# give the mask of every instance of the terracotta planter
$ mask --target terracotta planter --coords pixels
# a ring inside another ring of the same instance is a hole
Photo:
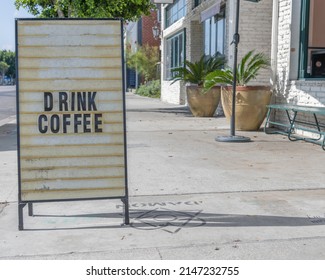
[[[187,96],[187,100],[191,113],[196,117],[212,117],[214,114],[220,101],[221,92],[221,88],[219,87],[215,87],[211,88],[208,92],[204,93],[203,92],[203,88],[198,86],[187,86],[186,89]]]
[[[267,111],[267,106],[270,102],[271,96],[271,92],[270,87],[258,86],[237,86],[236,90],[235,125],[235,129],[238,130],[255,131],[259,129],[265,118]],[[232,87],[223,87],[221,96],[223,109],[226,117],[229,121],[231,119],[232,111]]]

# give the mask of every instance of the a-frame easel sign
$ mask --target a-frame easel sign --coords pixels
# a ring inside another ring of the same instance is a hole
[[[121,199],[124,204],[124,223],[129,224],[126,151],[125,101],[123,46],[123,21],[113,19],[16,19],[17,92],[18,159],[19,191],[18,199],[19,221],[19,229],[23,230],[23,209],[28,203],[30,216],[32,212],[32,204],[38,202],[102,199]]]

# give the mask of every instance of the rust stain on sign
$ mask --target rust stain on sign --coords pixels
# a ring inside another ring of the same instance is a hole
[[[122,30],[120,21],[110,20],[62,20],[18,20],[17,27],[18,74],[19,91],[18,104],[19,109],[20,185],[21,201],[60,200],[71,199],[125,197],[126,188],[125,145],[125,132],[122,51]]]

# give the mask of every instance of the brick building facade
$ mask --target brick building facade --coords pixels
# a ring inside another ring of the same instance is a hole
[[[273,103],[318,106],[325,106],[325,34],[323,30],[325,23],[324,13],[325,9],[325,1],[321,0],[263,0],[258,3],[240,0],[240,28],[239,59],[250,50],[255,50],[266,54],[271,60],[271,71],[266,70],[251,84],[260,85],[271,85],[273,89]],[[184,50],[178,54],[183,62],[186,59],[193,62],[199,59],[206,51],[207,38],[206,29],[206,21],[214,22],[222,12],[224,17],[223,50],[228,65],[233,66],[233,48],[231,44],[234,31],[235,11],[236,0],[174,0],[173,4],[163,5],[161,9],[162,21],[162,44],[161,99],[166,102],[177,104],[186,104],[185,86],[183,82],[176,82],[171,85],[170,66],[170,48],[182,41],[184,45]],[[273,117],[278,121],[287,117],[278,113]],[[209,40],[216,40],[211,32]],[[220,10],[212,8],[219,3]],[[210,19],[201,17],[206,14],[210,15]],[[320,119],[321,123],[325,123],[325,118]]]
[[[147,16],[143,16],[140,21],[141,37],[141,44],[144,45],[149,44],[147,45],[159,47],[160,45],[160,37],[154,38],[153,34],[152,27],[157,26],[159,26],[157,11],[152,11],[150,15]]]
[[[169,71],[170,57],[170,48],[175,44],[182,39],[184,44],[184,53],[180,54],[182,60],[186,59],[193,62],[199,59],[207,50],[207,44],[211,44],[211,40],[215,40],[217,48],[221,49],[227,60],[230,66],[233,62],[233,48],[231,44],[234,31],[235,9],[235,0],[200,0],[175,0],[173,4],[163,5],[161,10],[162,20],[162,45],[161,49],[162,53],[161,78],[161,99],[166,102],[177,104],[186,104],[185,86],[183,82],[176,82],[171,85]],[[271,53],[272,25],[272,1],[263,1],[256,3],[241,1],[240,24],[240,30],[239,59],[250,50],[256,49],[256,51],[263,52],[270,57]],[[264,71],[254,83],[258,85],[270,85],[270,71]],[[209,35],[206,31],[210,25],[215,24]],[[218,32],[220,31],[219,25],[223,27],[223,32]],[[218,35],[214,34],[216,28]],[[220,3],[220,9],[216,6]],[[209,54],[213,55],[215,53],[211,52]]]
[[[313,62],[314,57],[319,56],[321,61],[325,66],[325,61],[321,60],[325,58],[325,38],[323,30],[324,26],[323,12],[325,12],[325,1],[321,0],[303,0],[299,1],[283,0],[274,0],[274,13],[278,14],[273,23],[273,31],[275,35],[273,42],[273,55],[274,89],[274,102],[282,104],[288,104],[318,106],[325,106],[325,67],[323,73],[315,74]],[[278,121],[287,117],[278,113],[275,117]],[[321,122],[325,123],[325,117]],[[317,40],[316,46],[313,41]],[[312,34],[315,38],[310,38]]]
[[[126,29],[126,44],[128,48],[129,46],[134,53],[137,50],[138,46],[147,45],[158,47],[160,47],[161,42],[160,37],[154,38],[152,28],[155,26],[160,26],[158,19],[158,13],[156,10],[152,10],[150,15],[146,16],[142,16],[140,20],[136,22],[131,22],[127,24]],[[126,69],[126,88],[137,88],[140,83],[139,76],[135,70]]]

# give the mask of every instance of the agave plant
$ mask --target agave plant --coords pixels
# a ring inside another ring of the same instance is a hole
[[[224,66],[225,60],[224,56],[218,55],[213,56],[208,59],[204,54],[199,61],[193,62],[186,60],[184,67],[179,67],[172,70],[173,74],[173,83],[177,81],[181,80],[188,83],[196,84],[199,86],[203,85],[208,74],[212,73],[212,72],[222,68]]]
[[[262,53],[257,53],[253,50],[247,53],[242,59],[240,63],[237,66],[237,86],[246,86],[251,80],[256,79],[261,69],[266,69],[270,66],[270,62],[266,55]],[[205,89],[209,89],[217,84],[224,84],[231,85],[234,79],[233,70],[229,68],[225,69],[218,69],[207,75],[204,85]]]

